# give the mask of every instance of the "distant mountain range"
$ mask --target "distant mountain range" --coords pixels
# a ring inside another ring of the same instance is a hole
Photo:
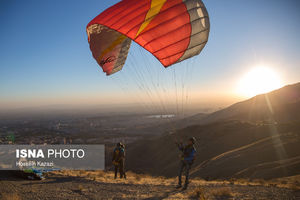
[[[192,176],[199,176],[206,179],[212,179],[236,177],[253,178],[273,178],[290,176],[300,174],[300,83],[296,83],[268,93],[259,95],[245,101],[237,103],[222,110],[206,115],[201,114],[193,116],[183,120],[189,122],[187,127],[176,131],[175,133],[162,135],[149,140],[139,141],[128,146],[127,161],[127,165],[129,169],[137,172],[149,173],[153,175],[176,176],[178,171],[178,167],[179,161],[178,156],[180,152],[176,148],[175,141],[184,141],[193,136],[197,138],[197,158],[193,166],[192,172]]]

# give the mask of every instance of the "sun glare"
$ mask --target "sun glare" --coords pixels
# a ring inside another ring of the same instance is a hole
[[[275,71],[270,68],[264,67],[257,67],[255,68],[254,68],[243,76],[240,80],[238,84],[238,93],[243,96],[248,97],[252,97],[259,94],[266,93],[279,88],[283,86],[281,81],[279,77],[275,72]]]

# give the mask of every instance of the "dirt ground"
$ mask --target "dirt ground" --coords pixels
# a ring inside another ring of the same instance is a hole
[[[95,171],[91,172],[79,171],[64,171],[60,172],[53,172],[48,174],[46,180],[28,180],[21,178],[10,172],[0,172],[0,199],[24,200],[65,199],[71,200],[76,199],[80,200],[93,199],[203,199],[214,199],[218,200],[233,199],[245,200],[254,199],[260,200],[264,199],[273,200],[300,200],[300,191],[298,187],[292,188],[270,184],[265,182],[257,183],[253,183],[238,181],[207,181],[199,179],[194,179],[187,190],[183,191],[175,188],[176,182],[175,178],[168,179],[163,177],[153,177],[145,175],[140,175],[132,173],[128,173],[126,180],[115,179],[114,181],[112,172]]]

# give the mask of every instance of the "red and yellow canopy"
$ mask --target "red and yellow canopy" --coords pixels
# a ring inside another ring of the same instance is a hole
[[[92,20],[87,26],[88,39],[93,56],[106,74],[109,75],[122,69],[125,63],[132,39],[134,41],[150,52],[166,67],[184,60],[199,54],[207,42],[209,33],[209,18],[205,7],[201,0],[123,0],[104,11]]]

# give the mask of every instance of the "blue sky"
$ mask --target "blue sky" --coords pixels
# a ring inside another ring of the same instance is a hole
[[[122,72],[112,77],[108,77],[102,72],[93,58],[90,51],[85,30],[87,23],[101,12],[118,1],[109,0],[85,1],[58,0],[50,1],[44,1],[30,0],[26,1],[0,0],[0,23],[1,27],[0,40],[0,108],[18,107],[55,104],[93,104],[118,103],[122,101],[130,103],[130,99],[126,97],[126,91],[130,90],[134,94],[139,92],[138,86],[134,84],[128,68],[130,60],[126,64]],[[300,38],[300,0],[254,0],[250,1],[232,0],[206,0],[204,1],[210,16],[211,28],[209,42],[200,55],[190,61],[174,66],[178,75],[192,71],[185,71],[184,66],[194,64],[193,73],[187,78],[192,88],[190,93],[198,93],[195,97],[209,100],[213,98],[218,99],[226,97],[229,103],[235,101],[233,97],[234,89],[239,78],[251,68],[262,63],[272,68],[279,73],[284,84],[294,83],[300,81]],[[140,53],[144,53],[152,64],[157,73],[161,72],[161,85],[164,81],[163,72],[171,79],[171,68],[165,69],[150,55],[145,52],[134,52],[141,50],[134,44],[130,56],[134,56]],[[143,65],[143,61],[139,55],[135,58],[128,58]],[[154,80],[152,76],[144,75],[149,84]],[[122,88],[117,85],[125,86],[125,94]]]

